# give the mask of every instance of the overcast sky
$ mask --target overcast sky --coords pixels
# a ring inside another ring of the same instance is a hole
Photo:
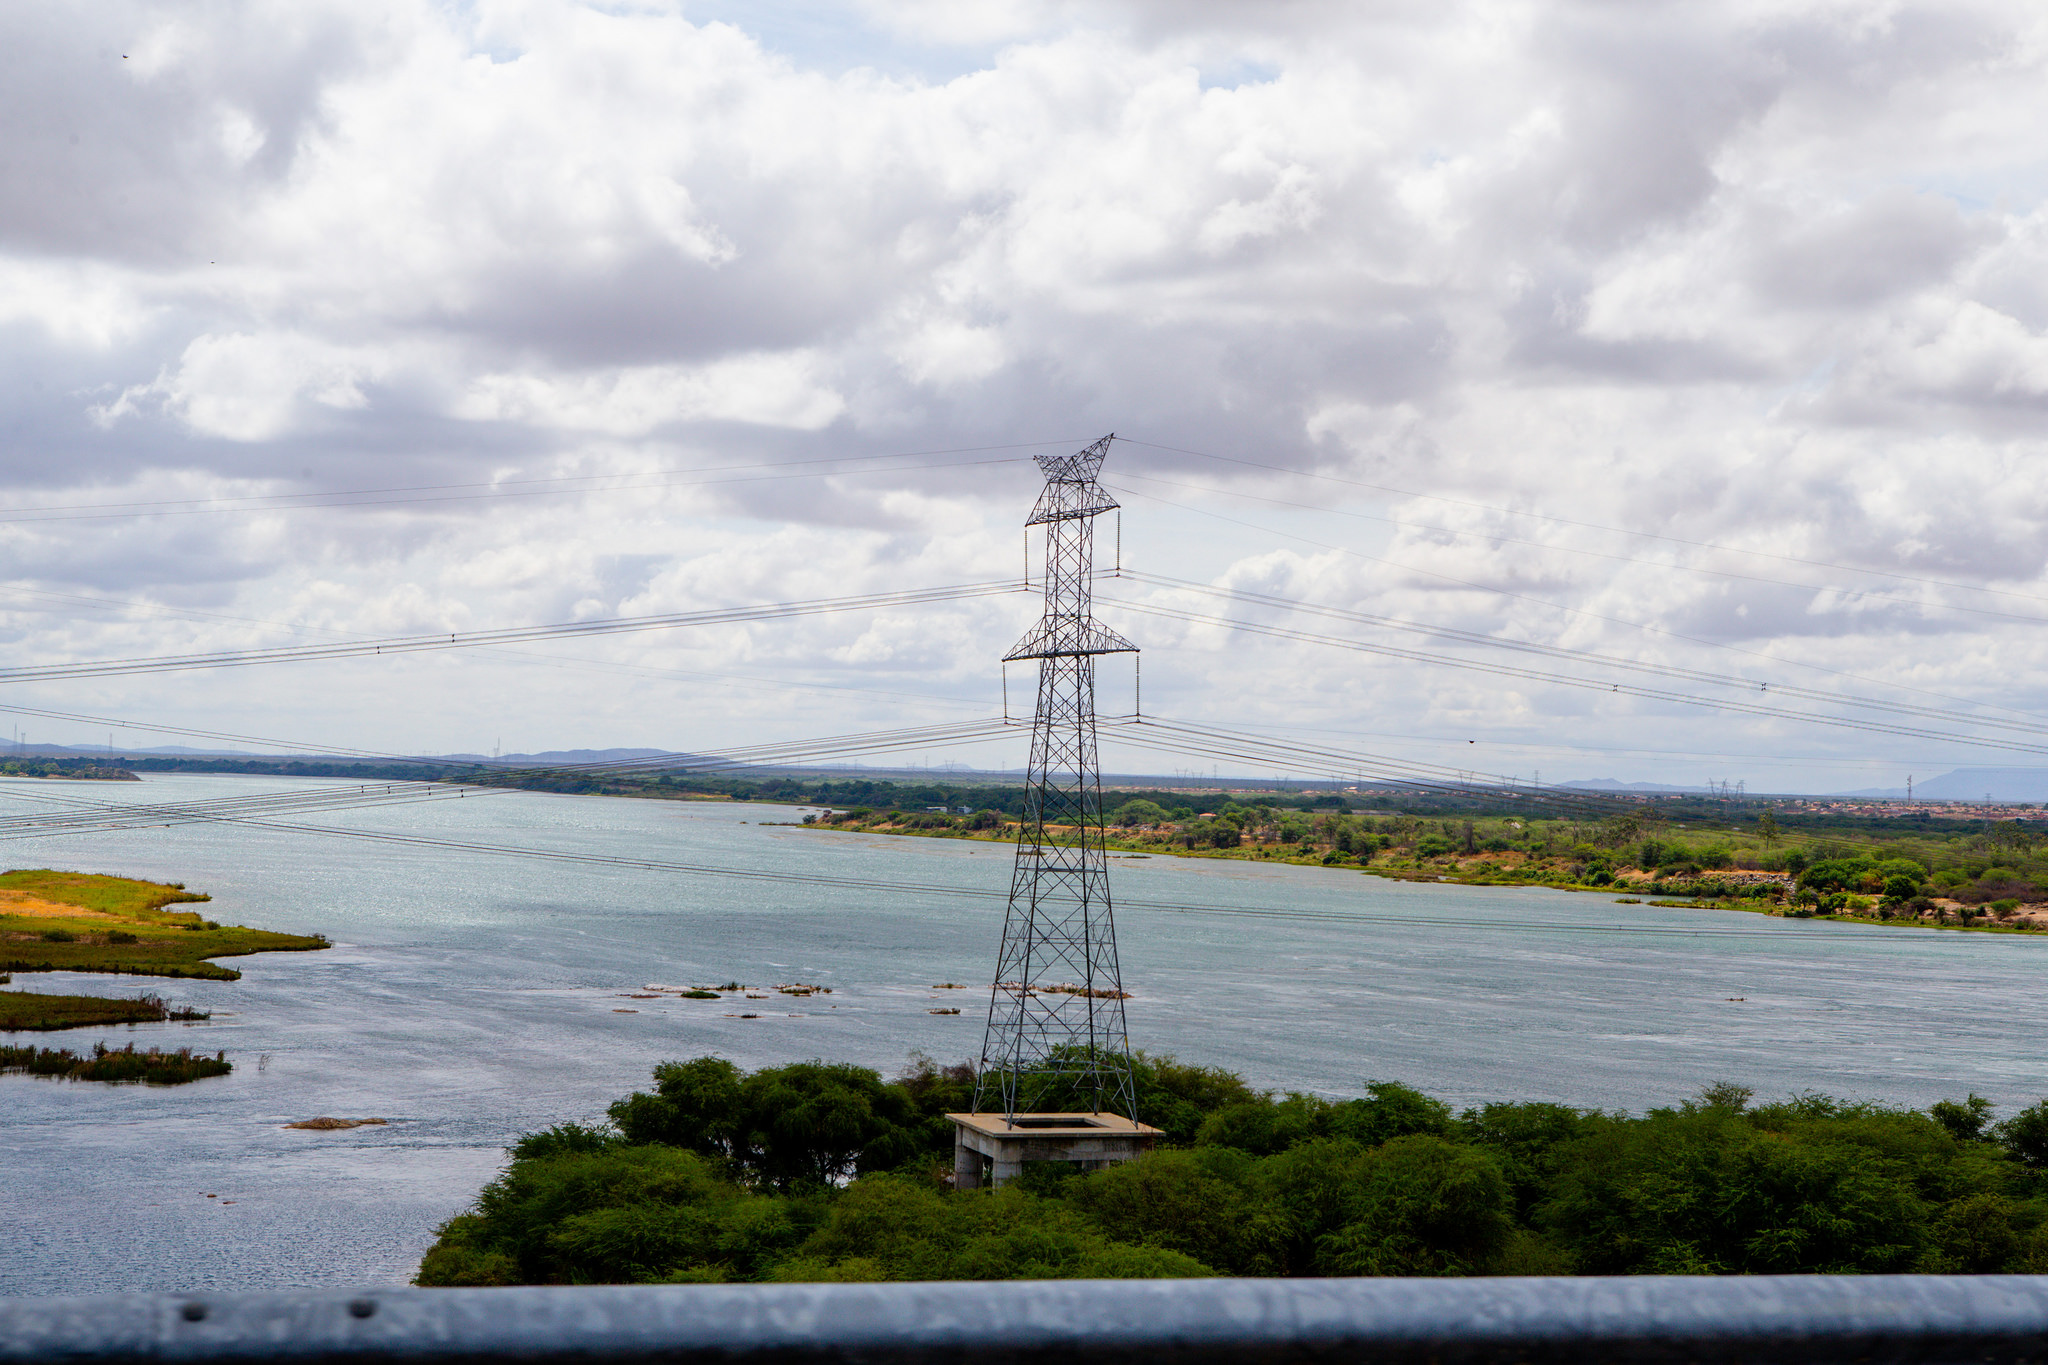
[[[1492,3],[897,1],[648,4],[21,0],[0,10],[0,480],[0,653],[36,664],[550,622],[961,583],[1017,575],[1038,454],[1109,433],[1129,566],[1436,626],[1751,679],[1755,693],[1111,584],[1103,594],[1596,681],[1585,689],[1101,609],[1145,648],[1146,710],[1494,772],[1655,780],[1745,779],[1753,791],[1889,786],[1962,764],[2042,765],[2040,755],[1629,698],[1601,678],[1748,702],[1795,685],[1934,710],[1902,724],[2023,744],[2044,703],[2048,481],[2048,11],[2028,2]],[[115,744],[178,743],[151,723],[397,751],[715,745],[972,718],[999,705],[998,657],[1034,614],[1024,598],[456,654],[0,687],[0,703],[126,719]],[[108,727],[12,716],[33,741],[105,743]],[[1129,666],[1104,665],[1104,710],[1129,709]],[[911,758],[1017,763],[1017,743]]]

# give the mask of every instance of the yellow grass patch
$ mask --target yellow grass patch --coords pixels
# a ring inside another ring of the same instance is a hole
[[[119,921],[122,917],[108,912],[49,901],[20,890],[0,888],[0,916],[16,916],[28,918],[59,918],[101,921]]]

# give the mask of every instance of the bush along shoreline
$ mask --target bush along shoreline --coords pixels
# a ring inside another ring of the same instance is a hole
[[[1227,1071],[1140,1056],[1136,1075],[1141,1116],[1167,1133],[1159,1150],[1093,1173],[1042,1162],[1002,1190],[953,1191],[949,1113],[970,1107],[974,1073],[919,1058],[892,1082],[865,1068],[813,1061],[748,1073],[715,1056],[657,1066],[654,1089],[618,1101],[602,1126],[565,1124],[519,1139],[507,1170],[440,1231],[415,1280],[424,1286],[1205,1276],[2048,1272],[2048,1101],[2000,1120],[1977,1095],[1916,1111],[1807,1093],[1761,1104],[1743,1087],[1716,1083],[1684,1103],[1634,1116],[1539,1102],[1493,1103],[1462,1111],[1401,1083],[1373,1083],[1355,1100],[1256,1091]],[[1079,1098],[1047,1087],[1023,1108],[1075,1108]]]

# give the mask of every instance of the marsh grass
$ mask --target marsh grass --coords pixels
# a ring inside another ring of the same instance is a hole
[[[0,901],[0,972],[67,970],[235,981],[241,973],[208,960],[263,952],[317,950],[331,945],[323,935],[296,935],[218,924],[193,912],[170,910],[165,907],[210,900],[205,894],[188,891],[181,885],[44,869],[0,872],[0,890],[19,892],[45,903],[42,915],[10,914]],[[48,906],[75,907],[79,913],[54,924]]]
[[[209,1012],[169,1006],[160,995],[146,994],[131,998],[47,994],[0,990],[0,1031],[50,1031],[69,1028],[123,1024],[204,1020],[210,1017]]]
[[[111,1049],[96,1043],[88,1057],[66,1049],[39,1049],[32,1046],[0,1046],[0,1072],[19,1072],[38,1077],[114,1083],[183,1084],[201,1079],[229,1074],[233,1068],[220,1051],[210,1059],[188,1047],[168,1052],[155,1047],[139,1053],[133,1044],[123,1049]]]

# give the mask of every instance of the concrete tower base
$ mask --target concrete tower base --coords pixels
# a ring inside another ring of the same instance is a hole
[[[989,1184],[998,1187],[1020,1176],[1026,1161],[1062,1161],[1090,1170],[1129,1160],[1151,1149],[1162,1131],[1114,1113],[1019,1113],[1012,1122],[1000,1114],[954,1114],[946,1116],[956,1124],[955,1189],[975,1189],[983,1185],[983,1159],[989,1161]]]

